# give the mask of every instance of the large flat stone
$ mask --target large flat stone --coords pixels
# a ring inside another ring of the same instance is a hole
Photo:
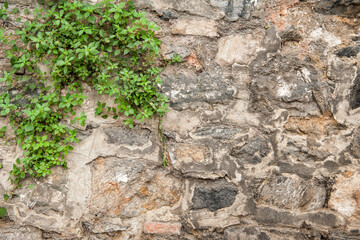
[[[180,19],[176,20],[172,27],[171,34],[188,35],[201,36],[212,37],[216,37],[218,36],[217,31],[216,22],[212,20],[200,19],[190,19],[184,18],[186,19]]]
[[[350,217],[354,215],[360,216],[360,176],[359,172],[348,172],[337,176],[335,185],[333,186],[333,190],[330,197],[329,203],[329,207],[347,217]]]
[[[219,65],[224,66],[231,65],[236,62],[242,64],[249,64],[254,58],[257,50],[261,47],[261,43],[259,39],[251,34],[246,34],[242,35],[234,35],[221,38],[218,43],[218,52],[215,60]]]
[[[313,182],[307,182],[295,176],[280,176],[276,177],[272,177],[269,181],[265,182],[259,191],[260,202],[274,205],[280,208],[289,209],[294,209],[301,208],[305,210],[313,210],[322,208],[325,202],[326,196],[326,190],[324,186],[314,184]]]

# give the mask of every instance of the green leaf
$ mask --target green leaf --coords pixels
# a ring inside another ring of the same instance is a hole
[[[90,17],[89,15],[88,21],[93,24],[95,23],[96,19],[92,14]]]
[[[3,197],[6,202],[10,197],[8,194],[3,194]]]
[[[33,189],[33,184],[31,184],[27,187],[30,189]]]
[[[0,210],[0,217],[3,218],[5,217],[3,216],[5,216],[7,212],[5,208],[3,207],[1,207]]]
[[[8,9],[8,1],[5,1],[4,4],[5,9]]]
[[[25,126],[25,130],[26,132],[30,132],[30,131],[34,130],[34,125],[31,123],[27,123]]]

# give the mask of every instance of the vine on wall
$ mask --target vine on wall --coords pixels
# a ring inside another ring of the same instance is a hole
[[[77,107],[81,105],[86,97],[83,93],[84,84],[90,86],[100,94],[105,94],[114,98],[115,107],[107,107],[105,103],[98,102],[95,115],[100,115],[104,118],[112,117],[116,120],[121,113],[127,117],[124,123],[132,128],[135,121],[143,121],[156,115],[163,116],[168,106],[167,99],[158,91],[161,80],[159,76],[161,70],[154,62],[159,56],[160,40],[153,36],[159,28],[145,18],[145,14],[136,11],[132,2],[127,1],[114,4],[111,0],[107,0],[93,5],[78,0],[68,1],[61,0],[55,4],[50,2],[47,7],[37,7],[31,20],[27,20],[15,33],[6,34],[4,28],[0,28],[0,40],[7,46],[6,57],[10,60],[12,68],[10,72],[5,71],[0,81],[3,85],[0,97],[0,115],[9,119],[17,141],[23,151],[23,157],[16,160],[9,178],[17,187],[21,187],[22,180],[28,177],[44,177],[51,174],[51,167],[60,165],[66,168],[65,156],[74,148],[70,144],[80,141],[76,138],[77,130],[66,124],[69,119],[71,124],[77,122],[84,127],[86,119],[85,113],[76,114]],[[0,17],[5,24],[10,14],[7,1],[0,9]],[[0,127],[0,138],[4,135],[7,127]],[[0,208],[0,218],[6,214],[5,208]],[[4,194],[5,201],[12,195]],[[25,69],[26,74],[20,76],[19,73]],[[48,67],[49,71],[44,71],[42,65]]]

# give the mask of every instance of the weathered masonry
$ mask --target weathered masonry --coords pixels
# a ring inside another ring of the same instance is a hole
[[[319,239],[360,239],[360,44],[360,0],[136,0],[134,4],[162,29],[157,34],[162,41],[162,57],[169,59],[176,53],[183,59],[183,63],[167,67],[162,74],[164,85],[161,91],[170,98],[170,110],[163,120],[163,129],[168,151],[169,166],[162,167],[161,148],[158,133],[158,119],[150,120],[129,129],[119,120],[96,118],[93,112],[99,97],[90,91],[83,108],[88,118],[86,127],[79,129],[81,141],[67,157],[69,169],[55,168],[51,176],[36,181],[28,180],[23,185],[35,184],[32,190],[23,186],[7,204],[8,216],[0,222],[0,240],[80,239],[84,240],[131,239],[227,239],[296,240]],[[11,138],[7,145],[0,138],[0,162],[4,167],[0,171],[0,194],[9,188],[8,173],[21,150]],[[18,7],[20,16],[25,8],[34,9],[37,2],[30,0],[8,0],[10,8]],[[0,55],[0,71],[8,69],[10,64]],[[14,23],[3,26],[10,32],[17,24],[14,18]],[[4,118],[0,118],[0,126],[8,124]]]

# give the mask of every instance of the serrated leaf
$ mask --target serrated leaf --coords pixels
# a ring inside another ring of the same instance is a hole
[[[3,194],[3,197],[6,202],[10,197],[8,194]]]
[[[5,217],[3,216],[5,216],[7,212],[5,208],[3,207],[1,207],[0,210],[0,217],[3,218]]]

